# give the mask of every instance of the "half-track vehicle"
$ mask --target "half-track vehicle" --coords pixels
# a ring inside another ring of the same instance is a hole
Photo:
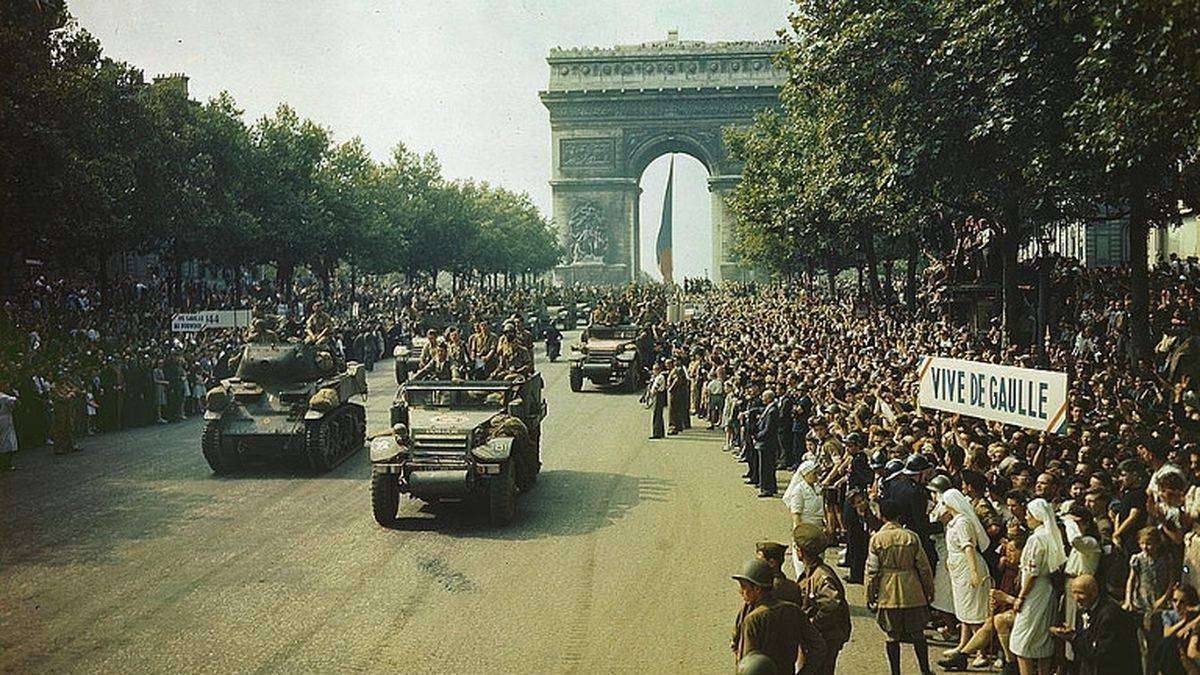
[[[365,408],[351,399],[367,394],[366,370],[362,364],[350,362],[342,366],[319,344],[270,341],[245,344],[240,352],[234,376],[223,380],[206,394],[202,453],[215,474],[228,473],[255,459],[289,459],[299,468],[325,473],[362,447],[365,436]]]
[[[568,357],[570,364],[569,378],[571,391],[581,392],[585,378],[598,386],[618,385],[626,391],[637,391],[645,382],[645,365],[649,359],[645,346],[640,344],[641,329],[635,325],[624,325],[608,326],[592,324],[583,331],[578,344],[572,345]]]
[[[399,389],[391,409],[391,431],[370,440],[372,513],[378,523],[387,527],[397,523],[401,494],[434,503],[446,499],[484,501],[492,524],[505,525],[515,516],[516,496],[533,488],[540,470],[541,423],[547,413],[541,374],[535,373],[522,380],[454,381],[410,381]]]

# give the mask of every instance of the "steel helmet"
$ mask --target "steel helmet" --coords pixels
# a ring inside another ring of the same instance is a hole
[[[772,588],[774,584],[775,571],[766,561],[756,558],[745,563],[739,573],[732,575],[733,580],[745,581],[754,585],[765,588]]]
[[[952,487],[952,484],[949,478],[944,475],[940,474],[931,478],[927,486],[929,490],[939,493],[944,492]]]
[[[878,450],[870,456],[869,464],[872,469],[877,470],[885,467],[888,463],[886,451]]]
[[[923,455],[919,454],[913,454],[908,457],[904,464],[904,473],[912,475],[918,474],[933,467],[928,459]]]
[[[897,458],[893,458],[886,463],[885,468],[885,475],[889,478],[900,473],[904,468],[904,462]]]

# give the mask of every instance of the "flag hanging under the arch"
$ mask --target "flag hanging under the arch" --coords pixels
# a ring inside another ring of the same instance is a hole
[[[660,228],[657,238],[656,245],[657,263],[664,283],[673,283],[672,235],[672,211],[673,169],[674,159],[672,155],[670,165],[667,184],[665,191]]]

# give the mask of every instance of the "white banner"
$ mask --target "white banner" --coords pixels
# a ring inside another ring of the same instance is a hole
[[[1041,370],[946,358],[925,356],[920,362],[918,402],[920,406],[992,420],[1038,430],[1061,433],[1065,430],[1068,386],[1066,373]]]
[[[239,328],[249,326],[251,319],[251,310],[216,310],[193,313],[174,314],[172,321],[172,332],[199,332],[209,328]]]

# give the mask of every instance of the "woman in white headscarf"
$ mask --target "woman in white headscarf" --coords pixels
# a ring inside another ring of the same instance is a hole
[[[957,489],[949,489],[941,494],[940,502],[950,516],[946,529],[947,568],[952,586],[954,613],[960,624],[960,638],[957,646],[946,653],[940,664],[958,669],[966,669],[965,647],[972,636],[985,622],[989,615],[992,582],[981,552],[988,549],[990,541],[970,499]]]
[[[1062,535],[1052,506],[1043,499],[1036,499],[1028,503],[1026,521],[1032,532],[1021,555],[1021,583],[1019,592],[1014,604],[1015,618],[1010,641],[1010,649],[1017,658],[1021,675],[1049,675],[1053,667],[1054,644],[1049,629],[1052,624],[1057,601],[1050,575],[1063,567],[1067,557]]]

